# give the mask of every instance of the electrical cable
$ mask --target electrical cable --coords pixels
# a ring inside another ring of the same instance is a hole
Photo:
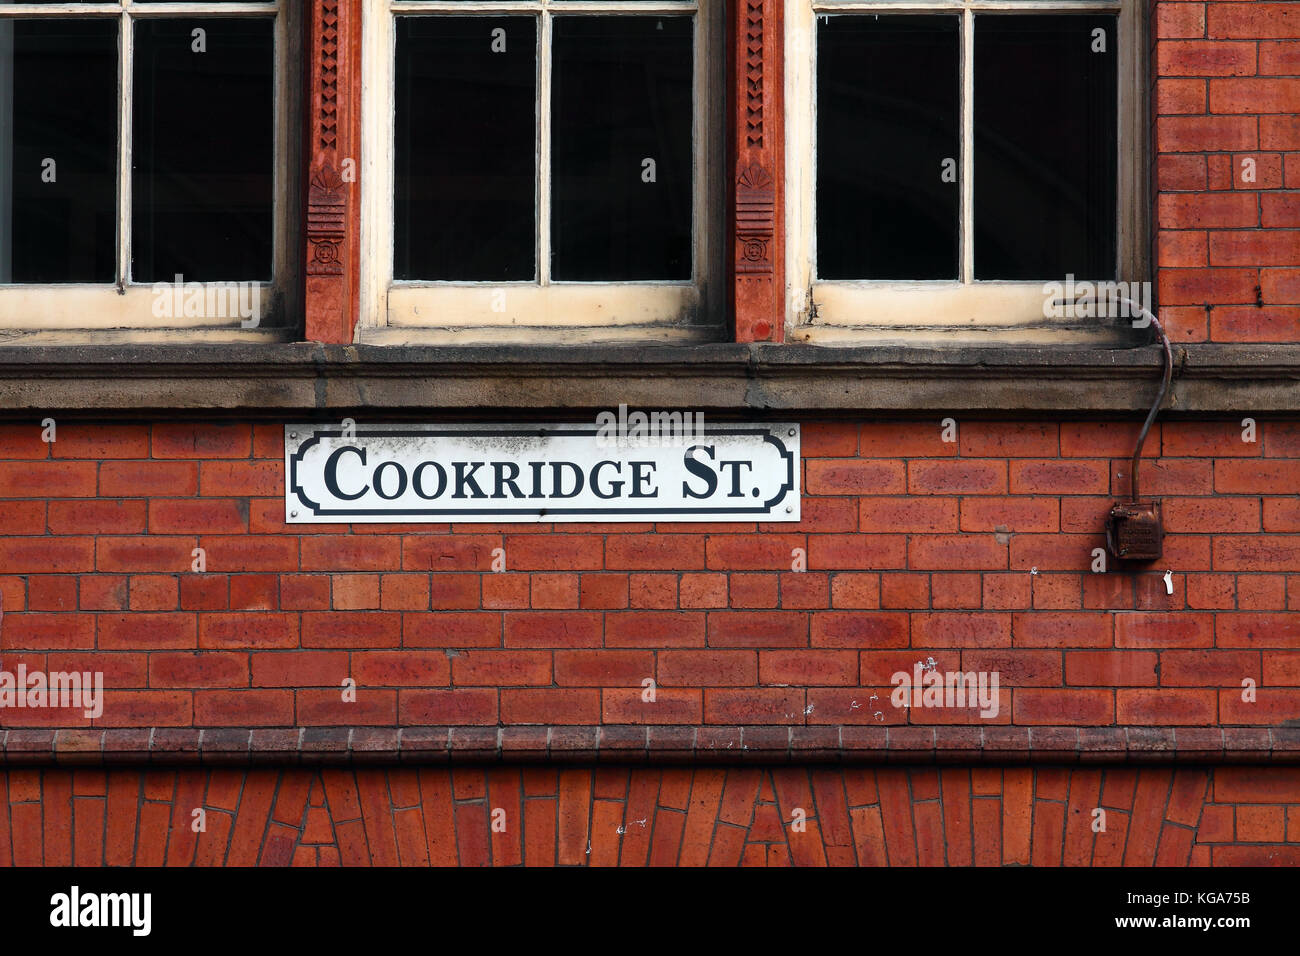
[[[1162,346],[1164,365],[1162,384],[1138,437],[1131,465],[1131,501],[1137,502],[1139,498],[1139,466],[1144,443],[1162,405],[1171,383],[1173,363],[1171,342],[1157,317],[1150,311],[1128,300],[1120,300],[1146,318],[1156,330]]]

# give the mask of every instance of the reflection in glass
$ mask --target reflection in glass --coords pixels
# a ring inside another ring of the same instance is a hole
[[[397,22],[395,118],[395,222],[394,275],[396,279],[529,281],[535,278],[536,204],[536,19],[530,16],[498,17],[438,17],[400,17]]]
[[[693,18],[686,16],[557,16],[553,22],[552,135],[552,276],[558,280],[593,281],[646,280],[689,280],[692,275],[692,125]]]
[[[132,199],[132,279],[137,282],[170,281],[179,273],[187,281],[270,280],[272,269],[274,128],[273,27],[272,19],[144,19],[135,22]]]
[[[1116,270],[1117,115],[1117,18],[1112,15],[976,15],[975,20],[975,193],[975,274],[977,279],[1036,280],[1074,275],[1091,278],[1114,278]]]
[[[948,15],[912,16],[830,16],[817,18],[817,275],[821,279],[896,280],[953,279],[958,278],[960,185],[959,94],[959,17]]]
[[[0,19],[0,283],[112,282],[116,279],[117,61],[117,21],[113,19],[75,20]]]

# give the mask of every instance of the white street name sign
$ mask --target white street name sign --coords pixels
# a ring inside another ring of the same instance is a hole
[[[701,423],[665,438],[639,436],[593,424],[542,424],[362,425],[346,420],[341,424],[286,425],[286,520],[290,523],[438,522],[783,522],[800,520],[800,427],[794,424]]]

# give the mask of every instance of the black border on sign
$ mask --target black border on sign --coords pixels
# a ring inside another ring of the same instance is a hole
[[[744,515],[769,516],[774,505],[785,499],[794,488],[794,453],[781,440],[773,435],[771,427],[752,426],[705,425],[705,435],[759,435],[778,449],[778,453],[786,462],[787,474],[776,495],[759,506],[723,508],[718,507],[682,508],[613,508],[598,510],[587,508],[560,508],[404,509],[400,511],[384,509],[327,509],[306,497],[297,480],[297,465],[305,456],[305,452],[324,437],[341,437],[344,429],[335,426],[312,429],[311,437],[301,442],[289,458],[289,492],[316,517],[391,517],[399,524],[404,517],[419,516],[442,517],[469,516],[515,516],[545,518],[550,515],[571,515],[597,518],[615,515],[658,515],[667,517],[701,515]],[[551,430],[526,427],[487,429],[355,429],[354,437],[498,437],[597,436],[601,430],[597,425]]]

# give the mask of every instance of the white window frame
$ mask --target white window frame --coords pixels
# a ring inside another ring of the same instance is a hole
[[[361,165],[362,243],[361,308],[357,340],[379,343],[568,342],[603,340],[685,342],[717,337],[722,309],[722,223],[726,201],[721,179],[724,104],[723,5],[722,0],[365,0],[363,23],[364,62],[362,158]],[[606,282],[557,281],[550,278],[551,43],[553,16],[568,14],[643,15],[694,15],[692,276],[689,280]],[[394,163],[394,89],[397,16],[419,15],[492,15],[538,16],[537,89],[538,97],[535,248],[538,276],[529,282],[398,280],[393,279],[395,180]]]
[[[94,341],[135,340],[179,329],[187,329],[187,340],[243,341],[283,337],[284,330],[264,327],[261,321],[275,314],[291,314],[297,272],[299,204],[295,196],[298,135],[301,124],[298,92],[302,75],[301,4],[287,0],[148,2],[125,0],[111,2],[7,3],[0,0],[0,19],[114,19],[118,20],[117,277],[116,283],[0,284],[0,329],[8,340],[62,341],[61,331],[94,329],[103,331]],[[258,283],[260,307],[250,320],[235,316],[170,316],[164,319],[154,316],[154,281],[134,282],[131,276],[131,215],[134,21],[147,19],[197,18],[274,18],[274,116],[272,280]]]
[[[870,340],[933,341],[938,333],[948,343],[964,333],[983,340],[996,331],[999,341],[1087,341],[1093,332],[1046,329],[1054,320],[1044,318],[1044,283],[1064,280],[1065,276],[1047,276],[1035,281],[975,280],[974,275],[974,189],[978,187],[978,173],[974,169],[974,18],[979,13],[1118,13],[1117,280],[1142,281],[1149,278],[1147,227],[1147,91],[1144,6],[1136,0],[786,0],[786,109],[787,341],[845,345]],[[816,278],[815,178],[816,174],[816,15],[821,14],[957,14],[960,19],[960,245],[957,281],[822,280]],[[1107,277],[1077,276],[1081,280]]]

